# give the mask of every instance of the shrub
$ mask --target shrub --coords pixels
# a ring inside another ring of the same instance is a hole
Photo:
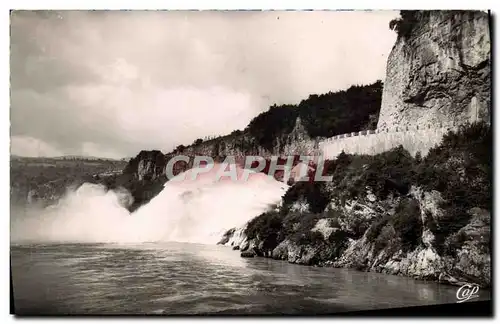
[[[290,213],[285,217],[284,222],[284,229],[283,233],[285,237],[289,238],[291,241],[298,242],[302,236],[307,235],[315,227],[317,223],[322,217],[321,215],[312,213]]]
[[[271,151],[276,142],[276,138],[282,138],[292,131],[296,121],[297,113],[294,105],[286,105],[278,106],[274,105],[267,111],[260,114],[251,120],[246,130],[248,131],[250,135],[254,137],[259,145]]]
[[[390,219],[391,216],[387,214],[387,215],[382,216],[375,220],[367,230],[366,235],[368,241],[370,242],[374,242],[377,237],[379,236],[380,232],[385,225],[387,224]]]
[[[373,84],[362,86],[353,86],[346,90],[319,95],[312,95],[307,99],[301,101],[299,105],[274,105],[267,111],[255,117],[247,126],[246,131],[255,138],[258,144],[270,150],[276,143],[277,138],[284,140],[294,127],[297,117],[300,117],[307,132],[312,137],[330,137],[335,135],[364,130],[375,127],[376,123],[374,122],[380,111],[383,84],[379,80]]]
[[[295,202],[303,199],[309,204],[309,208],[312,213],[319,213],[323,212],[330,201],[330,194],[325,187],[325,183],[321,182],[298,182],[289,188],[283,197],[283,205],[289,206]]]
[[[418,16],[419,12],[412,10],[403,10],[400,12],[401,18],[393,19],[389,24],[389,28],[396,31],[399,37],[405,37],[409,36],[413,29],[415,25],[419,20]]]
[[[337,231],[333,231],[328,238],[328,242],[336,245],[343,244],[347,243],[347,241],[349,237],[349,233],[346,232],[342,230],[335,230]]]
[[[181,144],[182,145],[179,145],[174,149],[173,153],[182,153],[186,148],[186,146],[185,146]]]
[[[322,236],[324,235],[319,232],[315,231],[310,231],[310,230],[300,234],[298,237],[297,243],[301,245],[316,245],[320,244],[324,242],[324,237]]]
[[[338,211],[334,210],[330,210],[325,213],[325,218],[329,218],[330,219],[329,226],[333,228],[341,228],[341,226],[339,222],[339,218],[340,216]]]
[[[377,237],[374,241],[374,250],[375,254],[377,254],[383,249],[388,246],[388,245],[395,236],[395,232],[393,227],[386,223],[386,225],[382,227]]]
[[[460,250],[461,249],[464,243],[467,239],[467,237],[463,231],[460,231],[450,236],[448,239],[445,244],[445,253],[451,256],[456,256],[459,249]]]
[[[378,116],[380,109],[383,85],[381,81],[378,81],[373,84],[365,86],[353,86],[344,91],[332,92],[321,95],[312,95],[307,99],[302,101],[298,106],[298,113],[301,118],[306,129],[311,137],[321,136],[322,137],[330,137],[335,135],[364,130],[373,125],[373,115]]]
[[[366,187],[370,187],[375,195],[382,200],[392,193],[396,196],[407,194],[411,185],[411,180],[413,176],[413,171],[414,161],[410,154],[401,146],[389,151],[373,156],[365,156],[359,155],[343,156],[341,161],[342,167],[336,166],[333,175],[333,180],[336,184],[336,191],[342,196],[348,199],[354,199],[357,197],[363,197],[366,193]]]
[[[425,191],[436,190],[441,191],[444,201],[440,206],[443,210],[443,216],[439,219],[439,223],[433,225],[432,231],[436,237],[436,244],[439,253],[448,253],[443,245],[447,237],[456,232],[470,221],[470,215],[466,212],[473,207],[478,207],[491,210],[492,202],[491,180],[492,176],[492,157],[491,153],[492,137],[491,128],[483,123],[476,123],[466,126],[461,126],[458,132],[450,132],[445,135],[441,144],[430,150],[430,152],[416,168],[416,181]]]
[[[421,213],[419,203],[414,199],[407,198],[401,201],[396,208],[395,213],[391,221],[392,224],[396,233],[401,239],[403,247],[407,250],[413,250],[421,241],[421,236],[423,228],[421,218]]]
[[[491,209],[491,129],[485,124],[473,124],[462,128],[456,133],[450,133],[445,136],[441,144],[432,149],[425,159],[417,156],[414,160],[409,153],[401,147],[373,156],[340,154],[337,159],[326,164],[326,173],[333,176],[333,184],[299,182],[290,188],[283,198],[283,210],[288,213],[287,206],[300,199],[304,199],[310,204],[312,212],[321,213],[333,196],[342,202],[366,194],[366,187],[370,187],[375,195],[382,200],[391,194],[395,196],[406,196],[412,184],[422,187],[426,191],[439,190],[446,202],[440,206],[445,212],[437,224],[431,217],[427,217],[427,226],[435,235],[438,252],[442,251],[446,238],[457,231],[469,222],[470,217],[466,211],[473,207]],[[423,228],[418,202],[412,199],[403,198],[397,207],[394,217],[388,215],[378,218],[367,228],[366,237],[371,242],[375,242],[385,225],[391,225],[404,248],[411,249],[419,244]],[[364,232],[367,224],[360,223],[353,236],[360,235]],[[331,218],[337,216],[334,211],[329,211],[321,216]],[[299,219],[295,222],[304,222],[304,219]],[[382,242],[379,238],[379,248]]]
[[[337,258],[341,256],[343,252],[348,246],[348,242],[349,234],[346,232],[342,230],[336,230],[338,231],[333,231],[328,238],[328,242],[330,246],[329,249],[331,250],[330,253],[330,258]]]
[[[365,220],[360,217],[357,217],[357,218],[350,220],[352,231],[350,233],[350,237],[354,239],[358,239],[362,237],[369,227],[369,225]]]
[[[282,226],[283,218],[278,212],[274,211],[270,211],[263,213],[250,221],[245,229],[245,233],[248,239],[253,239],[257,238],[263,240],[270,236],[275,234],[282,230]]]

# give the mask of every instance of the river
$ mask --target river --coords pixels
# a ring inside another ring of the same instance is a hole
[[[245,259],[240,257],[238,252],[224,246],[172,242],[167,243],[119,244],[28,244],[11,246],[11,261],[15,308],[17,314],[202,314],[328,314],[349,311],[449,303],[456,303],[457,287],[403,277],[343,269],[302,266],[264,258]],[[481,290],[479,300],[490,300],[490,291]]]

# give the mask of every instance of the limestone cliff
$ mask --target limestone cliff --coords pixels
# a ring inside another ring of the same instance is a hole
[[[157,150],[151,151],[142,151],[134,158],[130,160],[125,169],[123,173],[132,174],[138,181],[149,180],[155,180],[164,174],[164,169],[167,161],[163,153]]]
[[[192,157],[197,156],[206,156],[211,157],[217,162],[222,162],[226,156],[245,156],[254,155],[263,157],[280,156],[305,155],[317,155],[320,138],[312,139],[308,134],[299,117],[297,117],[293,130],[288,134],[284,134],[276,141],[276,145],[270,150],[256,144],[254,138],[246,132],[224,136],[209,140],[197,145],[193,145],[165,154],[159,151],[142,151],[134,158],[130,161],[125,170],[125,173],[132,174],[138,181],[149,180],[153,181],[166,174],[166,167],[169,160],[173,157],[180,154]],[[189,164],[177,163],[174,166],[174,174],[184,171],[192,167],[192,158]]]
[[[425,158],[413,157],[401,147],[373,156],[352,155],[342,154],[325,165],[325,171],[332,176],[332,182],[298,182],[289,188],[278,207],[260,215],[241,228],[228,231],[220,243],[230,245],[243,252],[242,256],[262,256],[307,265],[326,265],[401,275],[455,284],[475,283],[488,288],[491,283],[491,262],[490,237],[492,192],[491,187],[491,129],[487,124],[481,123],[461,127],[459,131],[447,135],[440,146],[433,149]]]
[[[321,138],[312,139],[309,135],[301,121],[299,116],[296,121],[295,126],[291,133],[287,136],[285,141],[276,147],[274,151],[274,155],[308,155],[310,156],[319,154],[319,145]]]
[[[476,11],[416,11],[414,12],[402,12],[402,19],[394,22],[393,26],[398,32],[398,37],[388,59],[381,109],[377,127],[381,129],[397,125],[402,127],[418,124],[422,125],[443,123],[454,121],[461,123],[470,120],[490,120],[490,54],[491,50],[489,16],[486,12]]]
[[[294,128],[289,134],[285,134],[277,139],[276,143],[271,150],[265,148],[258,145],[253,137],[246,132],[236,135],[230,135],[210,140],[197,145],[190,146],[184,149],[181,153],[189,156],[200,155],[215,157],[219,157],[245,155],[257,155],[265,157],[273,156],[296,155],[311,155],[317,153],[319,138],[315,140],[310,137],[301,121],[300,117],[297,117]]]

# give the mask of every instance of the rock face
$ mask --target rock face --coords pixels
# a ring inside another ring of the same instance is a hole
[[[417,279],[434,280],[451,284],[460,285],[467,283],[474,283],[488,288],[491,284],[490,252],[489,248],[490,238],[490,217],[489,212],[476,208],[468,212],[473,214],[471,221],[449,240],[455,240],[456,253],[454,257],[447,255],[439,255],[432,233],[427,227],[423,229],[421,239],[422,243],[414,250],[410,252],[404,252],[395,240],[389,240],[386,246],[380,250],[376,249],[376,244],[368,240],[366,236],[359,240],[352,241],[339,260],[328,263],[336,267],[348,267],[371,271],[412,277]]]
[[[167,161],[163,153],[157,150],[151,151],[142,151],[134,158],[130,160],[124,171],[126,173],[132,174],[140,181],[146,180],[149,181],[155,180],[164,174],[164,169]]]
[[[272,156],[293,156],[302,155],[309,156],[318,154],[318,149],[321,138],[312,139],[308,136],[307,132],[302,123],[300,117],[298,117],[294,127],[290,133],[284,137],[283,141],[278,141],[271,151],[257,145],[254,138],[244,132],[239,134],[231,135],[205,141],[200,144],[187,147],[181,151],[177,151],[164,154],[158,150],[148,151],[142,151],[134,158],[129,163],[125,169],[125,173],[133,174],[134,178],[140,181],[153,181],[166,174],[166,168],[170,159],[177,155],[184,155],[189,157],[200,156],[205,156],[213,158],[217,162],[223,162],[226,156],[235,156],[237,162],[243,165],[245,156],[251,156],[253,155],[268,158]],[[173,174],[176,175],[191,168],[193,164],[192,158],[189,163],[177,162],[173,167]],[[279,176],[277,173],[276,177],[278,180]]]
[[[317,152],[320,139],[314,140],[309,137],[305,128],[302,123],[300,117],[297,117],[294,127],[291,132],[280,141],[279,138],[272,150],[268,150],[256,144],[254,139],[249,134],[243,133],[236,135],[230,135],[206,141],[198,145],[191,146],[182,151],[182,154],[191,155],[201,155],[213,157],[220,157],[246,155],[258,155],[264,157],[290,155],[312,155]]]
[[[319,144],[321,139],[319,138],[314,139],[310,138],[301,120],[298,116],[294,128],[291,132],[287,137],[285,141],[282,145],[278,145],[273,151],[274,155],[304,155],[311,156],[319,154]]]
[[[241,257],[248,258],[252,258],[256,256],[256,253],[252,250],[248,250],[250,251],[245,251],[241,252]]]
[[[444,211],[437,206],[443,201],[438,191],[424,192],[419,188],[413,187],[408,196],[420,205],[418,217],[423,225],[418,238],[419,244],[411,249],[405,249],[392,224],[383,226],[376,238],[370,238],[370,230],[362,229],[363,234],[358,238],[348,237],[342,234],[355,232],[361,223],[373,228],[379,218],[394,213],[394,207],[401,199],[389,198],[383,201],[376,200],[368,190],[364,198],[346,202],[343,206],[334,204],[339,216],[334,226],[331,218],[320,218],[310,231],[321,234],[325,239],[306,243],[300,243],[286,238],[268,251],[264,248],[265,242],[258,239],[248,240],[244,233],[244,228],[228,231],[219,243],[241,250],[241,257],[261,256],[303,265],[314,265],[338,267],[406,276],[417,279],[432,280],[455,285],[462,285],[466,283],[473,283],[486,288],[491,286],[490,227],[490,213],[484,209],[472,208],[468,212],[471,216],[470,222],[456,233],[447,239],[444,244],[452,253],[439,253],[439,245],[430,226],[430,219],[440,219]]]
[[[396,125],[403,127],[416,124],[425,125],[454,121],[460,123],[467,121],[490,120],[490,53],[491,49],[490,38],[489,17],[487,13],[479,11],[418,11],[408,13],[401,23],[407,26],[400,27],[399,36],[388,58],[386,79],[383,91],[382,104],[377,128],[384,128]]]

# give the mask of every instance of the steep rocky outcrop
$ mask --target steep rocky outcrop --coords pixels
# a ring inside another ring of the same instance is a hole
[[[388,58],[386,78],[383,92],[381,109],[377,128],[386,128],[394,125],[405,126],[418,124],[423,125],[444,123],[452,121],[462,123],[466,121],[490,120],[490,99],[491,93],[490,82],[491,74],[490,55],[491,49],[489,19],[488,13],[480,11],[404,11],[400,20],[393,22],[393,26],[398,32],[398,38]]]
[[[198,145],[194,145],[187,147],[180,152],[171,153],[166,156],[172,156],[178,154],[182,154],[190,156],[201,155],[222,159],[227,156],[241,156],[256,155],[264,157],[291,155],[311,155],[317,152],[319,139],[313,140],[308,134],[300,118],[301,117],[297,117],[293,128],[291,132],[284,135],[282,139],[278,138],[275,145],[270,150],[258,145],[253,137],[247,132],[242,132],[236,135],[229,135],[209,140]]]
[[[448,238],[444,245],[449,251],[441,252],[432,227],[429,227],[428,217],[437,218],[444,210],[433,208],[441,197],[437,191],[431,193],[414,190],[410,197],[420,205],[419,215],[421,227],[418,238],[419,244],[413,249],[406,251],[393,225],[389,222],[381,228],[376,238],[369,238],[370,231],[366,231],[362,238],[350,241],[348,247],[338,260],[325,261],[325,265],[330,265],[336,267],[348,267],[357,269],[411,277],[418,279],[432,280],[461,285],[467,282],[479,284],[484,287],[489,287],[491,283],[489,244],[490,240],[490,215],[488,211],[478,208],[474,208],[467,211],[471,218],[468,224]],[[380,220],[380,215],[373,213],[372,217]]]
[[[130,160],[125,169],[124,172],[125,173],[133,175],[138,181],[153,181],[163,175],[167,160],[165,156],[162,152],[157,150],[149,151],[145,151],[143,150],[135,157]]]
[[[492,198],[491,185],[491,130],[487,124],[473,124],[445,137],[442,144],[434,148],[424,159],[413,157],[401,147],[375,156],[359,156],[342,154],[334,161],[328,162],[325,169],[334,181],[326,183],[297,183],[290,187],[277,209],[266,212],[249,222],[244,228],[231,230],[220,244],[231,245],[244,252],[300,264],[352,268],[364,271],[371,271],[455,284],[474,283],[484,287],[491,286],[491,218],[490,214]]]
[[[234,156],[237,163],[244,167],[244,156],[258,156],[269,159],[273,156],[283,157],[304,155],[309,156],[318,154],[318,144],[321,138],[311,139],[301,121],[300,117],[297,117],[295,124],[290,133],[283,135],[282,140],[278,140],[271,151],[255,143],[255,139],[246,132],[230,135],[209,140],[196,145],[193,145],[165,154],[159,151],[141,151],[135,158],[131,159],[123,173],[131,174],[137,181],[155,181],[161,177],[166,177],[166,167],[170,159],[178,155],[184,155],[190,157],[190,162],[177,161],[173,166],[173,176],[192,168],[195,156],[202,156],[211,157],[216,162],[223,162],[227,156]],[[278,173],[274,176],[279,180],[282,174]],[[295,166],[299,161],[294,161]]]
[[[409,249],[405,247],[404,242],[391,221],[387,221],[378,229],[378,233],[373,234],[374,230],[387,215],[395,219],[394,207],[401,199],[381,201],[371,201],[365,197],[351,201],[336,209],[337,217],[322,216],[314,225],[310,232],[319,232],[323,237],[301,242],[289,237],[273,246],[266,248],[266,240],[261,238],[248,239],[244,233],[244,229],[232,229],[221,243],[242,251],[242,256],[262,256],[298,264],[338,267],[406,276],[417,279],[432,280],[455,285],[462,285],[466,283],[474,283],[486,288],[491,286],[490,225],[490,214],[486,209],[474,208],[467,211],[471,217],[469,222],[457,232],[449,236],[443,245],[448,251],[442,252],[442,247],[433,233],[435,229],[428,225],[428,217],[438,218],[444,210],[435,207],[441,199],[439,192],[423,192],[415,188],[408,197],[416,201],[421,208],[415,216],[419,218],[421,226],[418,230],[417,244]],[[354,231],[359,228],[361,221],[367,226],[361,237],[356,238]],[[237,231],[239,237],[234,237]],[[309,217],[304,213],[303,218]]]

